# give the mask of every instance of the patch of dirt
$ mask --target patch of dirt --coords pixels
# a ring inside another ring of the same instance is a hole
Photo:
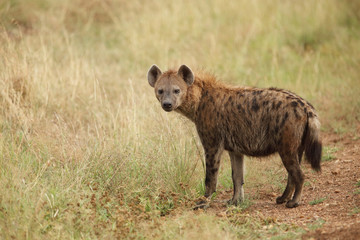
[[[360,188],[357,184],[360,180],[360,138],[349,135],[340,136],[333,134],[326,134],[323,137],[323,145],[337,150],[332,154],[335,158],[329,161],[322,162],[322,171],[320,174],[311,170],[308,164],[303,164],[303,170],[306,176],[301,203],[297,208],[290,209],[286,208],[284,204],[276,205],[275,198],[282,193],[272,191],[270,186],[265,186],[267,189],[249,189],[245,187],[245,196],[254,196],[256,190],[258,197],[251,201],[254,203],[245,211],[249,214],[256,214],[260,213],[268,218],[274,219],[278,223],[283,223],[299,226],[309,231],[301,238],[306,239],[360,239]],[[214,201],[208,210],[220,214],[226,210],[226,205],[221,201]],[[217,200],[230,199],[233,191],[222,191],[217,196]],[[313,225],[322,226],[316,230],[308,229]]]

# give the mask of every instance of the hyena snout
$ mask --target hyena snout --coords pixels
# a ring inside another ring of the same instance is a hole
[[[162,108],[166,111],[169,112],[173,110],[173,104],[172,103],[168,101],[164,101],[162,104]]]

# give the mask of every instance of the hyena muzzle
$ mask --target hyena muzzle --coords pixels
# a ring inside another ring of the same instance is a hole
[[[304,152],[306,159],[314,170],[321,171],[320,165],[322,146],[319,134],[320,124],[314,108],[310,103],[290,91],[274,88],[263,89],[248,87],[233,87],[220,83],[212,76],[201,72],[194,74],[188,66],[182,65],[177,71],[172,70],[162,73],[158,66],[154,65],[148,70],[148,82],[155,90],[156,96],[164,110],[168,112],[174,110],[184,115],[196,124],[197,131],[203,146],[206,160],[205,197],[210,197],[216,190],[217,178],[221,156],[224,150],[228,151],[231,161],[234,192],[230,203],[237,205],[244,199],[243,185],[244,181],[244,155],[258,157],[266,156],[278,152],[288,173],[287,185],[282,195],[275,200],[279,204],[286,202],[286,206],[290,208],[298,206],[304,181],[304,175],[300,167],[302,156]]]

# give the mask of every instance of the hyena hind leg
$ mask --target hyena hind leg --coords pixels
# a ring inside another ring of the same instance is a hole
[[[292,183],[292,178],[288,172],[288,178],[286,187],[282,195],[276,198],[276,202],[277,204],[281,204],[288,201],[292,196],[294,192],[295,188],[295,186],[293,182]],[[301,164],[302,156],[303,156],[304,148],[305,147],[301,146],[300,147],[298,151],[298,160],[299,164]]]
[[[292,193],[293,195],[295,189],[295,185],[293,184],[292,179],[289,173],[288,176],[287,185],[282,195],[276,198],[276,202],[277,204],[281,204],[288,201],[292,197]]]
[[[244,192],[243,188],[244,180],[244,156],[241,154],[236,154],[232,152],[229,152],[229,154],[231,161],[232,172],[233,188],[234,188],[233,197],[231,200],[229,200],[228,204],[239,205],[244,199]]]
[[[305,147],[304,146],[300,146],[300,148],[298,150],[298,159],[300,166],[301,164],[301,163],[304,151]]]
[[[288,178],[291,180],[288,180],[288,185],[284,192],[282,196],[277,199],[277,202],[285,201],[287,198],[291,196],[292,192],[292,188],[296,189],[295,190],[293,197],[293,198],[286,203],[286,207],[290,208],[297,207],[299,204],[301,197],[302,190],[304,181],[304,175],[300,167],[299,161],[298,158],[298,154],[280,154],[283,163],[288,173]],[[292,187],[290,186],[295,185]]]

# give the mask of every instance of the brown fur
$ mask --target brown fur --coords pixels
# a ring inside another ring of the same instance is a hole
[[[204,148],[206,161],[205,196],[209,197],[216,191],[217,177],[221,155],[224,150],[228,151],[231,159],[234,188],[234,194],[231,203],[236,204],[243,200],[243,155],[259,157],[266,156],[278,152],[288,173],[288,182],[283,195],[277,198],[276,202],[281,203],[288,201],[286,207],[295,207],[299,205],[304,178],[300,165],[303,151],[314,170],[320,171],[321,145],[319,138],[319,122],[313,106],[305,100],[290,91],[274,88],[263,89],[248,87],[232,87],[217,81],[212,75],[201,73],[194,74],[185,64],[177,71],[172,70],[162,73],[158,67],[154,65],[149,71],[148,76],[149,83],[155,88],[156,96],[166,111],[174,110],[182,114],[195,123],[200,138]]]

